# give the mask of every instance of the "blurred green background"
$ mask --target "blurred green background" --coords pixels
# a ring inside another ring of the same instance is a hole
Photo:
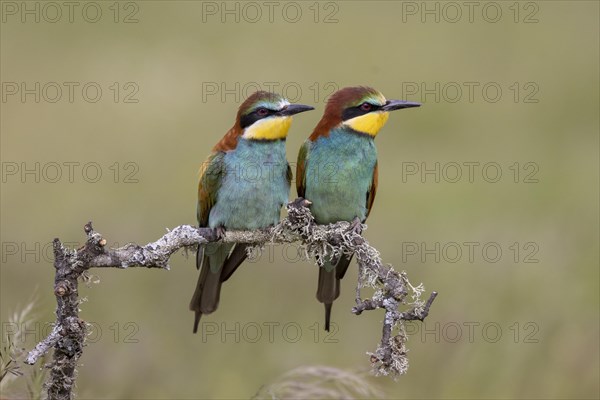
[[[38,2],[2,2],[1,47],[1,156],[2,160],[1,229],[2,252],[0,309],[3,334],[9,332],[11,312],[24,308],[36,290],[35,322],[27,326],[26,346],[32,346],[54,314],[53,271],[48,243],[55,237],[79,245],[84,239],[82,225],[90,219],[111,244],[145,243],[161,236],[168,227],[195,223],[197,168],[231,124],[246,89],[271,87],[295,101],[316,105],[316,111],[296,116],[287,142],[290,162],[322,113],[326,97],[336,88],[357,84],[376,87],[388,97],[422,101],[422,108],[393,113],[377,139],[380,173],[379,190],[366,235],[386,261],[439,295],[425,324],[410,325],[410,372],[398,380],[371,378],[389,398],[599,398],[599,115],[599,3],[591,1],[475,2],[471,16],[465,3],[366,1],[275,3],[271,17],[266,2],[139,1],[118,3],[112,2],[76,2],[71,23],[65,5],[59,18],[54,7]],[[95,326],[79,368],[78,398],[247,398],[288,370],[305,365],[324,365],[356,371],[369,368],[366,352],[374,350],[380,336],[381,311],[352,316],[356,267],[347,275],[332,318],[339,329],[326,339],[322,331],[322,306],[315,299],[317,269],[308,261],[298,261],[293,248],[273,247],[254,262],[245,264],[224,286],[219,311],[205,318],[205,329],[218,329],[216,335],[191,335],[193,315],[187,308],[197,277],[192,256],[174,255],[170,272],[144,269],[91,271],[101,282],[82,289],[81,317]],[[18,382],[1,396],[16,397],[23,384]],[[21,8],[39,9],[39,23]],[[22,82],[34,92],[22,97]],[[440,177],[421,171],[437,167]],[[477,163],[471,180],[467,163]],[[454,180],[458,163],[462,176]],[[22,175],[25,168],[40,171]],[[103,92],[94,103],[98,86]]]

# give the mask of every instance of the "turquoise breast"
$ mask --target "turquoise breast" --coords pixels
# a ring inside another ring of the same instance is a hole
[[[328,137],[319,137],[311,146],[306,166],[305,198],[313,202],[311,210],[317,222],[322,224],[345,220],[350,221],[357,217],[364,221],[367,212],[366,207],[367,194],[371,186],[373,173],[377,158],[377,153],[373,138],[369,136],[338,129],[331,131]]]
[[[209,224],[212,228],[223,226],[227,229],[262,229],[279,222],[281,207],[288,202],[290,185],[287,179],[287,171],[288,165],[286,157],[284,140],[270,141],[257,141],[240,138],[236,150],[227,152],[224,158],[224,167],[225,173],[218,191],[215,205],[211,209],[209,217]]]

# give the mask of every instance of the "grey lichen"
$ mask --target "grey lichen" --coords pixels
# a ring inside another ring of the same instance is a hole
[[[90,222],[83,227],[88,237],[84,246],[76,250],[65,248],[57,238],[54,242],[55,268],[55,292],[57,303],[57,320],[52,333],[32,350],[27,357],[27,362],[33,364],[50,349],[55,348],[50,376],[46,386],[50,399],[70,399],[76,376],[77,361],[81,355],[86,334],[86,324],[79,318],[78,279],[85,276],[89,268],[122,268],[139,267],[169,269],[168,260],[178,250],[196,247],[200,244],[219,241],[226,243],[246,243],[251,245],[249,251],[262,249],[265,244],[300,242],[305,255],[319,265],[331,257],[354,254],[359,266],[359,277],[356,289],[356,305],[351,311],[357,316],[366,310],[385,309],[381,340],[375,353],[368,353],[371,357],[372,368],[375,374],[397,376],[406,372],[408,367],[405,330],[402,321],[425,318],[437,293],[433,291],[427,302],[423,302],[420,297],[424,291],[422,284],[414,286],[410,283],[405,272],[398,273],[389,265],[382,264],[380,253],[361,236],[366,226],[358,226],[348,222],[317,226],[309,209],[311,203],[301,197],[287,205],[288,216],[272,228],[254,231],[227,231],[223,234],[212,229],[181,225],[168,232],[156,241],[142,246],[132,243],[116,249],[106,249],[106,240],[99,233],[94,231]],[[365,288],[373,289],[373,296],[369,299],[362,299],[360,290]],[[400,312],[399,306],[405,306],[407,310]]]
[[[422,284],[415,286],[411,284],[405,272],[397,273],[391,265],[382,265],[380,253],[366,241],[360,232],[366,228],[364,224],[360,229],[352,229],[352,224],[347,222],[325,225],[316,225],[308,207],[310,203],[303,199],[299,199],[287,206],[288,216],[280,225],[280,232],[288,231],[299,235],[302,239],[307,257],[314,259],[318,265],[322,265],[324,261],[332,257],[336,258],[343,254],[355,254],[359,267],[359,279],[357,283],[356,296],[357,306],[353,308],[353,312],[358,315],[363,311],[381,308],[385,310],[382,338],[375,353],[370,353],[373,372],[377,375],[391,375],[396,377],[407,372],[408,362],[406,345],[407,337],[404,329],[403,320],[424,319],[437,293],[433,292],[427,304],[420,299],[425,289]],[[371,299],[361,299],[362,288],[371,288],[374,292]],[[407,310],[403,312],[398,311],[400,305],[407,306]]]

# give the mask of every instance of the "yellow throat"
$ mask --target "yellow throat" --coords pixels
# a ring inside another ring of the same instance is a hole
[[[389,117],[389,112],[382,111],[378,111],[355,117],[343,122],[343,125],[345,125],[356,131],[367,134],[371,136],[375,137],[380,130],[385,124]]]
[[[286,138],[291,124],[292,118],[288,116],[282,117],[272,117],[260,120],[245,129],[242,137],[246,139],[265,140],[274,140]]]

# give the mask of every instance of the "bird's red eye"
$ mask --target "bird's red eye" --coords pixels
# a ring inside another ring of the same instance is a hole
[[[362,103],[360,107],[363,111],[370,111],[372,107],[372,105],[366,102],[364,103]]]
[[[268,114],[268,110],[264,108],[259,108],[257,111],[258,115],[261,116],[266,116]]]

